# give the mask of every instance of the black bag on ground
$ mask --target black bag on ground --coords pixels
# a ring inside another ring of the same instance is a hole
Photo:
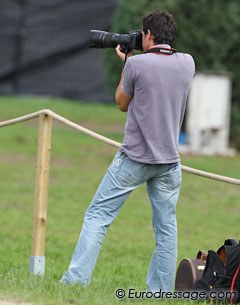
[[[201,279],[198,279],[193,286],[193,291],[206,292],[206,299],[211,300],[215,302],[229,302],[232,304],[236,303],[240,301],[240,243],[233,239],[229,239],[225,241],[224,245],[219,248],[217,252],[210,250],[208,252],[205,268]]]

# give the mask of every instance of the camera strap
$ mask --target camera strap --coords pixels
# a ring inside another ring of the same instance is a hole
[[[177,50],[173,48],[168,48],[154,47],[156,48],[152,48],[144,52],[144,54],[149,53],[161,54],[166,55],[171,55],[177,52]],[[124,66],[127,60],[127,51],[125,54],[125,59],[123,65]]]
[[[167,55],[171,55],[177,52],[177,50],[173,48],[168,48],[154,47],[156,48],[152,48],[144,52],[145,53],[151,53],[160,54]]]

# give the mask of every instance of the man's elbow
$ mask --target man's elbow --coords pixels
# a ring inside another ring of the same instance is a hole
[[[121,101],[120,97],[118,97],[120,96],[116,94],[115,99],[115,101],[120,111],[125,112],[127,112],[128,108],[128,105],[127,105]]]
[[[119,96],[116,95],[115,98],[116,104],[118,105],[118,109],[122,111],[123,112],[127,112],[128,110],[128,103],[124,103],[119,97]]]
[[[121,91],[117,90],[116,95],[115,93],[115,98],[116,104],[117,104],[119,109],[123,112],[127,112],[128,111],[128,107],[130,102],[132,98],[132,96],[128,95]]]
[[[128,105],[124,105],[118,104],[118,106],[119,110],[123,112],[127,112],[128,110]]]

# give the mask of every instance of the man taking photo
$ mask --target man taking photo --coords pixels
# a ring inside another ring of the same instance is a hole
[[[181,167],[178,149],[178,140],[186,106],[187,95],[195,72],[195,67],[193,59],[189,54],[180,53],[171,47],[176,31],[176,23],[172,15],[165,11],[156,10],[142,18],[142,45],[144,53],[136,55],[129,53],[126,60],[125,54],[120,51],[120,47],[116,47],[116,53],[125,64],[115,96],[116,103],[121,111],[127,112],[127,118],[124,135],[124,141],[108,169],[93,199],[86,212],[81,233],[68,270],[61,279],[61,283],[79,283],[86,286],[90,283],[99,252],[103,241],[110,225],[117,215],[127,198],[134,189],[145,183],[152,207],[152,221],[155,238],[156,246],[151,259],[147,276],[147,285],[148,291],[172,291],[174,287],[177,253],[177,232],[176,209],[181,183]]]

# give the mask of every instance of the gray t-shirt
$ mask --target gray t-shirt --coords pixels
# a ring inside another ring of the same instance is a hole
[[[160,164],[173,163],[180,160],[178,149],[178,139],[185,111],[187,95],[195,72],[195,65],[191,55],[177,52],[171,55],[148,53],[129,57],[124,68],[124,79],[122,89],[124,92],[133,96],[128,108],[127,119],[125,127],[125,136],[120,151],[126,153],[130,159],[143,163],[154,164]],[[162,47],[171,47],[167,45],[159,45]]]

